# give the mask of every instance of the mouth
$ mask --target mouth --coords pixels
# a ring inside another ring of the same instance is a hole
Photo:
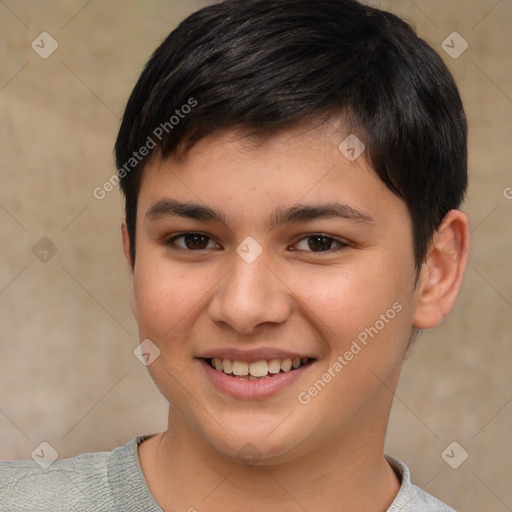
[[[210,367],[218,372],[230,377],[243,380],[260,380],[273,378],[279,375],[290,373],[312,364],[314,359],[305,357],[301,357],[282,359],[273,358],[250,362],[212,357],[214,358],[204,358],[204,360]]]

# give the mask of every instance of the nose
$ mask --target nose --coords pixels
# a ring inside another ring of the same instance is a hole
[[[271,267],[269,260],[262,255],[252,263],[247,262],[237,254],[233,254],[232,268],[224,277],[215,289],[215,295],[210,303],[209,312],[210,317],[213,322],[224,327],[228,326],[238,333],[246,335],[256,334],[263,326],[283,324],[291,314],[293,303],[293,295],[282,278]]]

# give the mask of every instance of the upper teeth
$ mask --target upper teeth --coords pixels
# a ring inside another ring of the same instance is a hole
[[[277,359],[263,360],[249,363],[242,361],[235,361],[227,359],[212,358],[211,363],[214,368],[227,374],[232,374],[236,376],[250,376],[260,378],[265,377],[269,374],[276,374],[281,371],[285,372],[289,372],[292,368],[297,369],[301,364],[305,364],[310,360],[304,356],[303,358],[298,358],[281,360]]]

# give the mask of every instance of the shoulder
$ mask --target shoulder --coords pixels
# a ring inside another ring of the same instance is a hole
[[[9,462],[0,462],[0,512],[44,512],[48,511],[57,512],[107,512],[118,510],[119,501],[125,497],[127,488],[148,498],[144,495],[147,491],[137,458],[137,443],[142,438],[137,438],[111,452],[86,453],[70,459],[57,460],[46,469],[41,467],[34,460]]]
[[[386,458],[392,466],[402,477],[402,484],[398,494],[387,512],[456,512],[452,508],[413,484],[411,482],[409,469],[404,463],[393,457],[386,455]]]
[[[58,510],[81,510],[85,511],[94,510],[96,497],[101,497],[105,504],[112,500],[108,484],[108,465],[111,453],[102,452],[91,454],[84,454],[71,459],[57,460],[49,467],[45,469],[32,460],[0,463],[0,494],[1,512],[10,512]]]

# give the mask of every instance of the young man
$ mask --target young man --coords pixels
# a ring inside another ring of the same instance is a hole
[[[456,299],[467,259],[468,221],[459,208],[467,185],[466,119],[455,83],[439,56],[399,18],[351,0],[228,0],[196,12],[171,33],[149,61],[128,103],[115,148],[120,180],[126,200],[126,220],[122,228],[124,250],[133,275],[133,308],[150,374],[170,405],[167,432],[141,437],[110,453],[88,454],[55,463],[45,471],[32,462],[4,463],[0,482],[2,510],[159,511],[295,511],[436,512],[453,510],[411,484],[407,466],[383,452],[388,418],[400,368],[415,330],[433,328],[449,313]]]

